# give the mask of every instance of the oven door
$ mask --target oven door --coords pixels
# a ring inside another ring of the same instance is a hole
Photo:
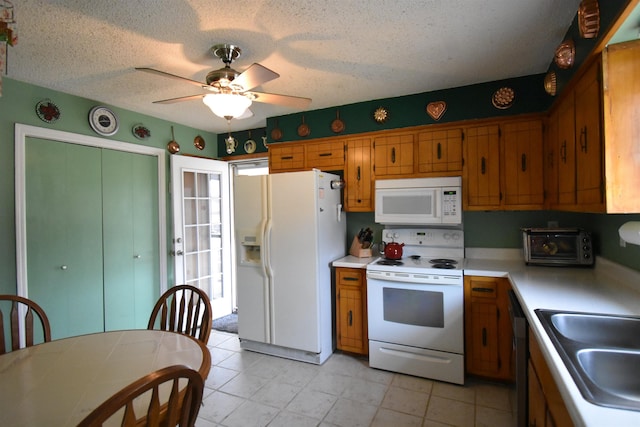
[[[410,346],[420,348],[463,354],[464,347],[463,326],[463,289],[462,278],[459,284],[404,283],[400,281],[381,280],[368,275],[367,286],[368,318],[368,331],[370,340]]]

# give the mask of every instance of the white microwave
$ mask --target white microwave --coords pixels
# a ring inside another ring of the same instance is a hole
[[[461,177],[443,177],[439,178],[419,178],[380,180],[375,181],[375,222],[381,224],[414,225],[462,225],[462,202]]]

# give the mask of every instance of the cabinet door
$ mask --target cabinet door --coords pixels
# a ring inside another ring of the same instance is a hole
[[[316,168],[324,171],[337,170],[343,169],[345,160],[344,147],[344,140],[328,140],[323,142],[306,144],[306,169],[311,169]]]
[[[373,189],[374,185],[372,169],[371,154],[371,140],[367,138],[355,139],[347,141],[346,147],[347,151],[346,156],[345,175],[346,185],[344,191],[345,211],[350,212],[372,212],[374,208]]]
[[[504,203],[509,206],[518,206],[531,209],[542,208],[544,201],[543,166],[543,145],[542,120],[530,120],[519,122],[507,123],[503,126],[504,168],[505,177],[504,186]]]
[[[599,64],[597,61],[579,81],[575,89],[576,162],[576,173],[577,177],[576,190],[577,203],[586,211],[600,211],[604,209],[603,166],[601,129],[600,123],[601,115],[600,107],[601,103],[599,76]]]
[[[558,201],[559,205],[568,205],[573,206],[576,202],[576,169],[575,146],[575,117],[574,98],[572,93],[563,100],[558,108],[558,161]]]
[[[153,156],[104,149],[102,153],[102,175],[104,255],[104,329],[109,330],[146,328],[150,313],[159,295],[159,283],[158,220],[158,180],[157,161]]]
[[[463,175],[466,206],[463,208],[471,210],[499,208],[501,203],[500,180],[499,126],[494,125],[471,128],[467,129],[465,149],[465,166]]]
[[[103,260],[101,174],[101,149],[47,140],[29,138],[26,143],[26,209],[28,296],[42,306],[50,321],[53,339],[104,331],[103,295]]]
[[[528,418],[529,426],[546,427],[546,417],[547,411],[544,393],[542,387],[531,362],[528,362]]]
[[[428,132],[421,132],[418,136],[418,173],[443,172],[458,172],[462,171],[462,129],[451,129],[447,130]]]
[[[549,117],[544,148],[543,166],[544,176],[545,207],[550,209],[554,207],[558,204],[558,163],[559,159],[558,152],[559,124],[559,118],[557,112],[553,112]]]
[[[347,268],[336,268],[336,275],[337,288],[336,299],[336,318],[337,347],[342,350],[360,354],[368,354],[367,322],[366,313],[366,291],[364,270]]]
[[[412,175],[414,172],[414,134],[407,134],[405,135],[398,135],[383,137],[378,137],[374,139],[375,165],[374,169],[376,178],[387,177],[400,177],[403,175]]]
[[[268,149],[269,153],[269,164],[270,172],[283,172],[304,170],[305,162],[305,155],[304,146],[301,144],[295,144],[280,146],[277,144],[270,144]]]

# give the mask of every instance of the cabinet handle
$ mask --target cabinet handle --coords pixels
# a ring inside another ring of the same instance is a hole
[[[474,292],[480,292],[491,293],[495,291],[493,288],[477,287],[473,287],[472,290]]]
[[[554,166],[554,152],[550,152],[548,155],[548,163],[551,168]]]
[[[438,143],[437,146],[437,158],[440,159],[442,158],[442,150],[441,143]]]
[[[357,168],[357,181],[360,181],[361,179],[361,168],[359,165]]]
[[[293,159],[293,156],[281,156],[281,160],[289,160]]]
[[[391,151],[391,162],[394,163],[395,163],[396,159],[396,154],[395,147],[393,147]]]
[[[347,281],[358,281],[359,279],[360,278],[352,277],[343,277],[342,280]]]
[[[561,154],[561,159],[566,165],[567,159],[567,144],[566,140],[564,140],[561,146],[560,152]]]
[[[353,315],[352,310],[349,310],[348,315],[348,325],[351,326],[353,325]]]
[[[525,172],[527,167],[526,162],[526,154],[523,153],[521,157],[521,169],[524,173]]]
[[[330,152],[328,153],[321,153],[320,152],[319,157],[327,157],[332,156],[332,153]]]
[[[581,129],[580,134],[580,143],[581,151],[585,153],[587,153],[587,127],[585,126]]]
[[[481,173],[483,176],[486,172],[486,160],[484,156],[481,159]]]
[[[482,345],[486,347],[487,343],[487,333],[486,328],[483,327],[482,330]]]
[[[62,270],[67,270],[68,268],[68,266],[67,265],[63,265],[59,268]]]

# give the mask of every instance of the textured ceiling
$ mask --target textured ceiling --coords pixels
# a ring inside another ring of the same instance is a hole
[[[151,101],[201,93],[198,88],[187,83],[135,71],[133,67],[150,67],[203,82],[208,71],[222,67],[223,63],[211,55],[209,48],[216,43],[232,43],[241,47],[244,53],[232,66],[240,72],[257,62],[279,73],[279,78],[258,87],[258,91],[312,98],[310,110],[430,91],[545,72],[576,13],[580,0],[237,0],[233,1],[191,0],[20,0],[15,2],[19,42],[8,50],[8,77],[87,98],[219,134],[228,130],[226,121],[215,116],[198,100],[168,105],[155,105]],[[266,117],[295,113],[296,109],[254,102],[252,118],[231,121],[231,130],[242,130],[266,126]]]

